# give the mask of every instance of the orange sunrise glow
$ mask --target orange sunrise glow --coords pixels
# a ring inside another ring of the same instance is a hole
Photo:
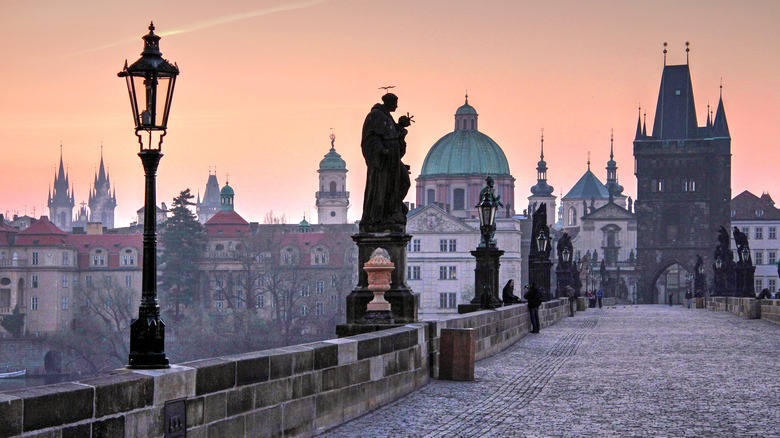
[[[6,1],[0,8],[0,134],[5,166],[0,175],[0,214],[48,215],[47,197],[62,150],[77,204],[86,200],[102,153],[117,195],[116,226],[127,226],[143,203],[143,175],[124,81],[116,76],[126,61],[138,59],[149,22],[154,20],[163,56],[181,68],[158,175],[158,201],[167,203],[185,187],[202,196],[209,171],[215,169],[221,186],[228,180],[236,192],[235,209],[249,221],[260,221],[270,209],[294,223],[305,217],[316,224],[317,165],[329,149],[331,129],[336,136],[335,147],[347,163],[351,222],[360,218],[366,173],[359,142],[363,118],[382,95],[381,86],[393,85],[400,102],[396,116],[410,112],[417,123],[409,128],[407,162],[416,178],[429,147],[453,129],[453,115],[468,91],[469,103],[479,111],[479,128],[503,148],[516,181],[517,212],[521,212],[535,182],[541,131],[544,127],[548,182],[564,195],[586,170],[589,150],[593,172],[604,182],[612,128],[619,180],[628,196],[636,197],[632,150],[639,105],[648,115],[648,131],[652,124],[663,64],[662,43],[669,42],[667,64],[686,63],[685,42],[690,41],[690,62],[699,127],[705,124],[708,104],[716,107],[721,88],[732,139],[732,197],[745,190],[780,197],[780,179],[773,129],[780,118],[779,2],[771,1],[486,1],[246,0],[219,2],[197,0],[120,2],[43,0],[30,2]],[[406,199],[415,203],[413,188]]]

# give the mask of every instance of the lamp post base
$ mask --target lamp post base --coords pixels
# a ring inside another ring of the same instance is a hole
[[[162,369],[170,367],[170,363],[164,352],[164,333],[165,323],[157,316],[150,315],[146,316],[141,314],[139,318],[132,321],[130,328],[130,346],[129,363],[126,368],[133,369]]]

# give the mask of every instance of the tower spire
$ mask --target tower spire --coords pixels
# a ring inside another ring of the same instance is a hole
[[[541,161],[544,161],[544,128],[541,128],[541,148],[540,157]]]
[[[642,135],[642,123],[641,104],[640,102],[638,109],[638,118],[636,130],[635,139],[639,139]]]
[[[690,50],[689,45],[691,44],[687,41],[685,42],[686,50],[685,48],[686,54],[686,65],[689,65],[689,54]]]

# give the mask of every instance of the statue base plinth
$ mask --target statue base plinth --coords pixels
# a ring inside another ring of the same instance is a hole
[[[384,298],[390,305],[390,311],[393,323],[398,324],[414,323],[418,321],[419,298],[406,284],[406,248],[412,236],[403,232],[397,233],[370,233],[362,232],[352,236],[358,247],[358,286],[346,297],[346,317],[347,325],[354,324],[361,324],[366,322],[365,313],[369,312],[368,305],[374,298],[374,293],[368,289],[368,275],[362,267],[369,261],[374,250],[378,248],[384,248],[388,253],[395,267],[391,275],[390,289],[384,293]],[[374,322],[377,320],[367,319]]]

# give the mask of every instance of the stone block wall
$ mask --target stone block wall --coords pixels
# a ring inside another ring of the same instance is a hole
[[[773,300],[761,300],[761,318],[772,322],[780,325],[780,299],[775,299]]]
[[[763,302],[767,301],[771,302],[773,300],[758,300],[754,298],[726,297],[712,297],[707,298],[706,307],[714,311],[719,311],[728,312],[741,317],[751,319],[762,319]]]
[[[117,370],[113,374],[75,382],[0,392],[0,437],[24,436],[161,437],[167,429],[185,429],[188,437],[311,436],[385,405],[427,384],[432,376],[438,375],[438,348],[441,328],[474,328],[477,334],[476,357],[481,359],[498,353],[526,335],[530,326],[527,305],[519,304],[343,338],[282,348],[183,363],[164,370]],[[564,317],[568,309],[565,299],[545,302],[540,310],[541,326],[546,327]]]

